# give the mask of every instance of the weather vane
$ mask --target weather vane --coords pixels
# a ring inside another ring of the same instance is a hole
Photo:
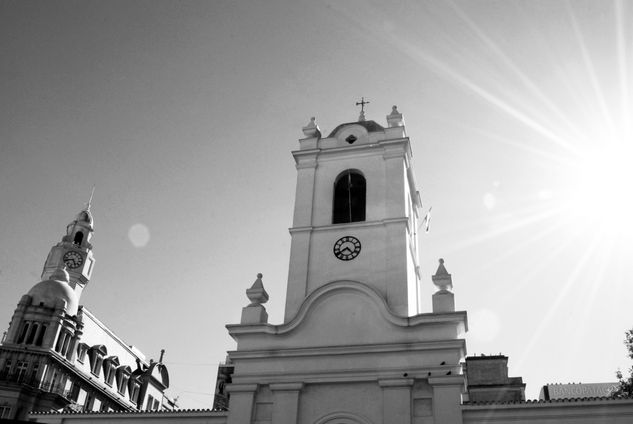
[[[365,105],[370,103],[369,101],[365,101],[363,96],[362,98],[361,96],[361,100],[360,102],[356,102],[356,106],[360,105],[361,107],[361,112],[359,117],[359,121],[365,121],[364,108]]]

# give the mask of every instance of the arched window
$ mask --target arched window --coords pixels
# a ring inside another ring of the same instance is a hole
[[[35,336],[39,327],[38,323],[34,323],[31,327],[28,337],[25,343],[27,344],[31,344],[34,342],[35,338]]]
[[[23,343],[25,339],[30,326],[30,322],[24,322],[19,336],[17,342],[19,344]]]
[[[44,338],[45,333],[47,328],[47,325],[46,324],[42,324],[40,330],[39,335],[38,333],[37,339],[35,343],[36,346],[42,346]]]
[[[332,224],[365,221],[366,193],[366,182],[364,177],[357,171],[348,169],[340,174],[337,178],[334,185],[333,213]]]
[[[73,243],[80,246],[83,240],[83,233],[80,231],[78,231],[75,235]]]

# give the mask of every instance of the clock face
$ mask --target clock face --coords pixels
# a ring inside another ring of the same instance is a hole
[[[352,260],[358,256],[361,250],[361,245],[360,241],[356,238],[352,236],[345,236],[336,241],[334,245],[333,250],[334,255],[340,260],[347,261]]]
[[[75,269],[82,265],[83,261],[83,257],[79,252],[73,251],[69,251],[64,254],[63,259],[64,262],[67,267],[71,269]]]

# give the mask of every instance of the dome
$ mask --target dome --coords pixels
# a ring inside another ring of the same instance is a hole
[[[90,226],[94,225],[93,224],[93,218],[91,213],[89,207],[88,207],[77,214],[75,221],[79,223],[83,222],[88,224]]]
[[[32,299],[32,304],[38,305],[42,302],[45,306],[53,308],[57,306],[60,300],[66,301],[65,310],[67,314],[72,316],[77,314],[79,302],[76,294],[68,283],[69,279],[68,274],[64,269],[57,269],[48,280],[44,280],[32,287],[28,294]]]

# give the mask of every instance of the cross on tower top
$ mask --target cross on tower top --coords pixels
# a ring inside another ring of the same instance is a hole
[[[356,102],[356,106],[361,105],[361,110],[359,118],[359,121],[365,121],[364,107],[365,105],[370,103],[369,101],[365,101],[363,96],[362,98],[361,96],[361,100],[360,102]]]

